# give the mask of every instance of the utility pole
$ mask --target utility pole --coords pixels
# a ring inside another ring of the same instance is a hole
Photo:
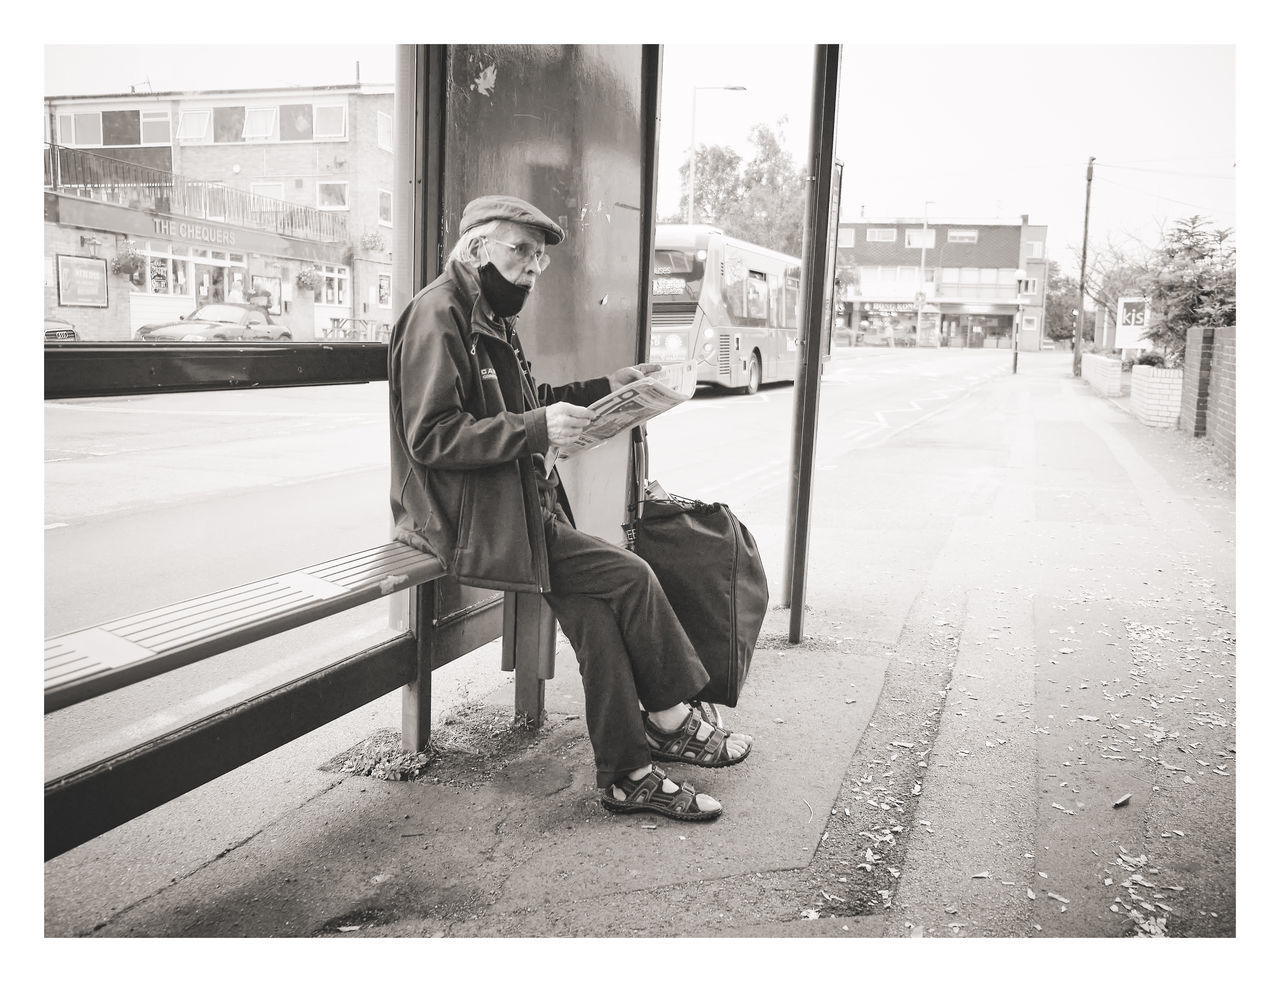
[[[1086,265],[1091,184],[1093,175],[1093,165],[1096,158],[1091,156],[1088,163],[1086,182],[1086,195],[1081,260],[1079,304],[1079,316],[1076,321],[1074,337],[1073,362],[1073,375],[1078,378],[1082,373],[1082,344],[1084,309]]]

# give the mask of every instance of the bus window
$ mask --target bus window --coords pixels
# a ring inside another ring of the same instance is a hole
[[[724,264],[723,285],[725,304],[732,322],[737,323],[746,318],[745,289],[746,269],[741,260],[735,257],[727,257]]]
[[[789,270],[786,276],[786,283],[785,328],[798,328],[798,314],[800,302],[800,285],[799,269]]]
[[[749,272],[746,282],[746,316],[749,320],[757,321],[762,324],[766,321],[768,313],[768,294],[765,274],[753,270]]]
[[[769,274],[768,278],[769,304],[769,318],[768,323],[770,327],[777,328],[783,326],[784,318],[784,295],[781,279],[775,274]]]
[[[655,249],[652,276],[652,295],[663,300],[674,300],[697,301],[700,293],[705,267],[705,254],[688,252],[675,249]]]

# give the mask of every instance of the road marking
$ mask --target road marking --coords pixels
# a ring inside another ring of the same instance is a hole
[[[68,523],[57,522],[55,523],[51,523],[44,526],[45,531],[63,527],[68,527]]]

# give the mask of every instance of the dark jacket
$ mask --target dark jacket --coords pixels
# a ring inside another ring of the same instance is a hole
[[[436,556],[460,582],[497,589],[546,592],[550,589],[539,489],[558,496],[567,514],[571,514],[553,470],[550,481],[534,476],[549,448],[545,406],[560,400],[586,406],[610,392],[608,379],[600,378],[559,387],[535,386],[514,331],[515,318],[498,318],[481,295],[476,270],[451,260],[442,275],[418,293],[397,320],[390,338],[388,371],[391,419],[391,504],[396,539]]]

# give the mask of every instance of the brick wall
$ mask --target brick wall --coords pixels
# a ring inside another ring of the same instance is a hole
[[[1183,373],[1182,369],[1162,369],[1147,365],[1135,365],[1132,370],[1131,403],[1135,416],[1146,425],[1160,427],[1171,427],[1177,424],[1182,403]]]
[[[82,341],[122,341],[130,338],[130,285],[127,278],[110,273],[110,262],[116,255],[117,237],[112,234],[59,225],[47,222],[43,225],[45,261],[44,286],[45,313],[72,322]],[[94,234],[102,243],[97,249],[97,255],[108,262],[107,289],[110,306],[106,308],[67,306],[59,304],[56,255],[90,256],[90,250],[80,244],[80,238],[87,234]]]
[[[1082,353],[1082,377],[1099,395],[1112,398],[1120,397],[1123,393],[1123,384],[1121,362],[1117,359],[1095,354]]]
[[[1202,436],[1206,434],[1207,413],[1214,352],[1214,328],[1192,328],[1188,333],[1183,367],[1184,375],[1181,406],[1178,426],[1193,436]]]
[[[1234,469],[1235,465],[1236,419],[1236,330],[1234,326],[1215,329],[1212,372],[1209,383],[1206,416],[1206,434],[1220,456]]]

